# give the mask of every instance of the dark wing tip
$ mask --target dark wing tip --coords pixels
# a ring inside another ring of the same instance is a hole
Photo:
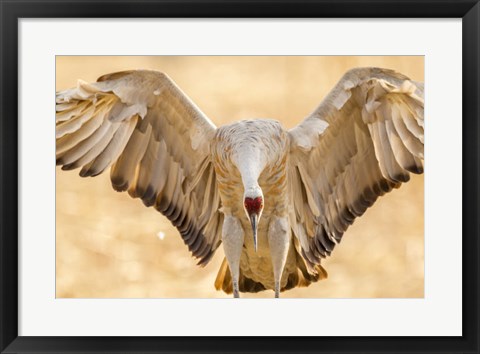
[[[423,166],[419,165],[415,165],[411,166],[405,167],[407,168],[405,169],[412,173],[418,174],[422,174],[424,171],[424,170]]]

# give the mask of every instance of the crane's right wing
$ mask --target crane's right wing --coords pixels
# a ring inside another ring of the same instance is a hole
[[[80,175],[84,177],[98,175],[111,166],[111,179],[113,188],[118,191],[127,191],[133,198],[141,198],[145,206],[153,206],[176,226],[189,249],[202,266],[208,262],[221,241],[222,214],[218,211],[220,204],[214,169],[210,157],[210,143],[215,133],[216,127],[165,74],[154,71],[137,70],[104,75],[95,83],[78,82],[77,87],[57,93],[56,100],[56,162],[65,170],[81,168]]]

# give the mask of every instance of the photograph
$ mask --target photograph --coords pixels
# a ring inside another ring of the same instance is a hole
[[[57,55],[55,112],[56,172],[55,298],[121,298],[424,298],[424,171],[427,166],[424,155],[424,56],[67,56]]]

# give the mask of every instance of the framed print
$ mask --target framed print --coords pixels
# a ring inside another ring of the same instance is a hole
[[[359,352],[478,352],[478,90],[478,1],[375,2],[221,2],[18,2],[2,1],[2,16],[1,321],[1,352]]]

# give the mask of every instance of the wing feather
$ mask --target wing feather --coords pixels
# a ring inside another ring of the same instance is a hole
[[[72,133],[57,138],[56,150],[57,158],[61,157],[63,153],[71,149],[76,146],[82,141],[86,139],[91,136],[94,132],[104,124],[110,124],[110,122],[105,122],[104,117],[105,111],[101,110],[96,114],[91,117],[88,121]]]
[[[113,165],[111,169],[111,179],[113,188],[118,191],[126,191],[131,186],[135,184],[134,182],[137,174],[137,168],[145,153],[149,142],[152,129],[149,125],[148,128],[143,132],[139,129],[134,130],[127,144],[124,152]]]
[[[95,158],[107,147],[115,132],[116,127],[111,125],[111,123],[107,121],[89,137],[79,143],[74,147],[63,154],[58,155],[62,157],[56,163],[65,165],[61,169],[74,169],[89,163]]]

